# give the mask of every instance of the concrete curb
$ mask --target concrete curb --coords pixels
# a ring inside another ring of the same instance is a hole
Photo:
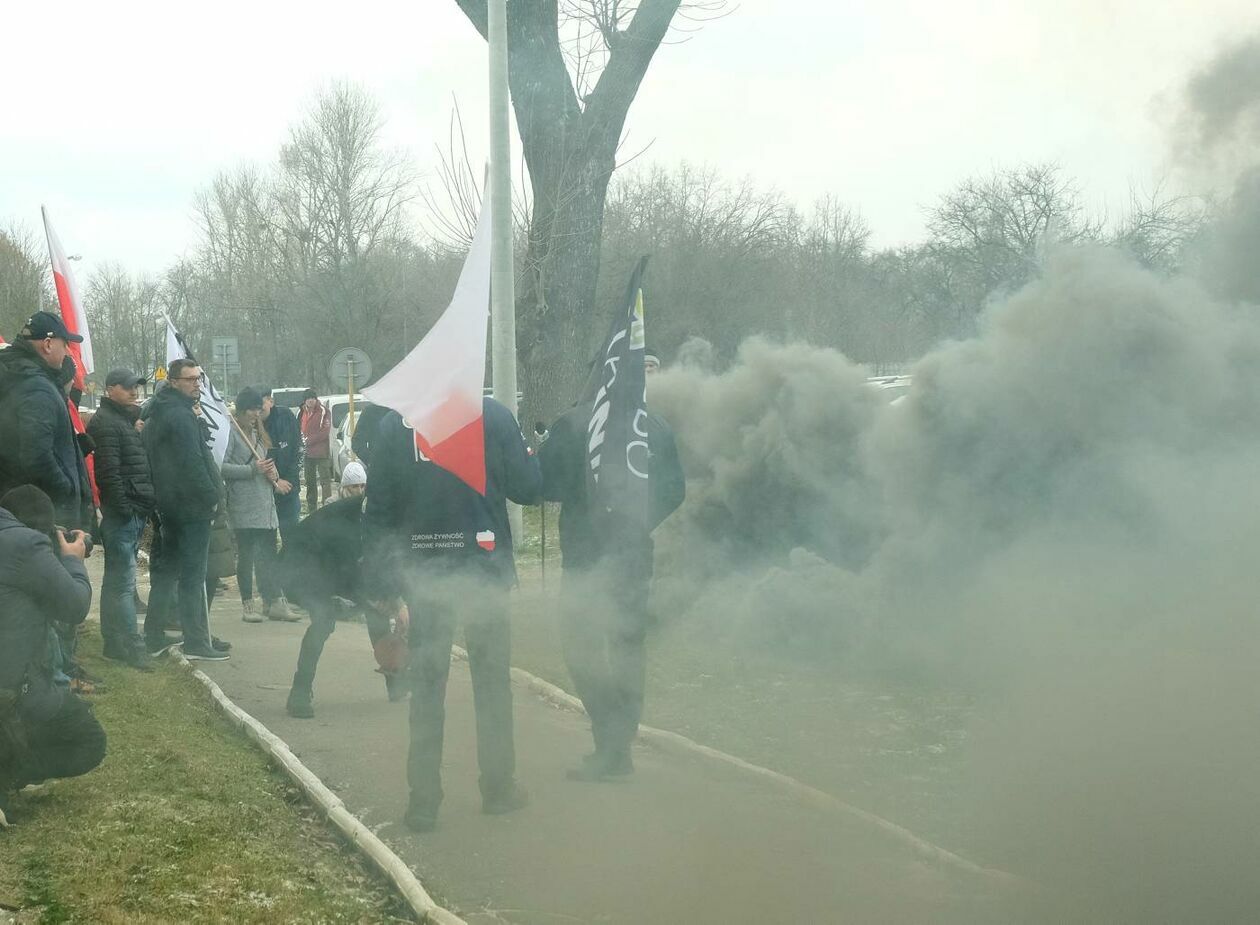
[[[284,742],[252,716],[239,708],[210,677],[196,668],[177,650],[174,655],[207,689],[219,708],[231,722],[243,730],[303,791],[307,797],[365,858],[391,882],[414,912],[418,922],[440,925],[468,925],[464,920],[435,902],[406,863],[344,806],[343,802],[312,772],[296,757]]]
[[[641,724],[638,739],[665,752],[720,762],[757,777],[816,809],[833,812],[873,827],[908,848],[922,860],[982,878],[1009,888],[1021,890],[1033,889],[1034,885],[1023,878],[1000,870],[984,867],[921,838],[903,827],[788,776],[694,741],[676,733]],[[557,686],[519,668],[511,667],[512,680],[558,708],[586,715],[580,700]],[[467,661],[467,651],[456,645],[453,652],[461,660]]]

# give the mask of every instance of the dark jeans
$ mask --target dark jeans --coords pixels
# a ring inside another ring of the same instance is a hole
[[[104,544],[104,571],[100,596],[101,633],[107,648],[130,647],[139,641],[135,600],[136,576],[136,558],[146,518],[138,515],[122,516],[105,510],[101,527]]]
[[[56,778],[75,777],[89,772],[100,764],[106,754],[106,734],[86,704],[75,696],[67,693],[63,695],[59,709],[52,716],[41,719],[32,718],[22,709],[22,721],[29,751],[22,760],[18,773],[18,785],[22,786]]]
[[[330,458],[315,458],[307,457],[305,461],[306,499],[309,512],[313,512],[317,509],[318,487],[322,487],[323,503],[329,503],[331,492],[331,476],[332,470]]]
[[[338,605],[330,597],[310,598],[309,608],[310,622],[301,642],[297,666],[293,681],[293,689],[310,694],[318,665],[325,643],[335,630]],[[363,609],[370,641],[373,646],[390,632],[389,619],[370,606]],[[395,683],[392,675],[386,674],[387,689]]]
[[[280,596],[276,574],[277,562],[276,531],[272,529],[239,529],[234,531],[237,542],[237,579],[242,602],[253,598],[253,579],[256,570],[260,595],[265,603],[269,604]]]
[[[210,645],[205,586],[211,524],[210,519],[179,521],[163,518],[161,528],[161,550],[159,559],[151,565],[151,583],[150,602],[144,622],[145,636],[151,640],[162,639],[167,614],[176,606],[186,648],[203,648]]]
[[[501,796],[512,788],[515,772],[512,703],[510,680],[510,633],[507,592],[470,583],[461,593],[455,589],[439,594],[422,591],[410,593],[407,600],[410,612],[409,641],[411,649],[410,677],[412,686],[410,713],[410,742],[407,771],[412,807],[435,816],[443,796],[440,772],[444,737],[445,697],[455,630],[460,613],[464,616],[466,642],[473,687],[480,786],[483,797]]]
[[[275,494],[275,501],[281,538],[283,543],[287,545],[290,540],[291,531],[301,520],[301,496],[299,482],[295,480],[291,491],[286,495]]]
[[[561,595],[563,653],[577,693],[590,717],[596,751],[616,753],[628,751],[637,733],[643,707],[645,683],[648,579],[615,577],[609,570],[599,569],[564,571]]]

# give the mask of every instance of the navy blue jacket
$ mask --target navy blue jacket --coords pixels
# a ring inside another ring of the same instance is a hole
[[[91,529],[94,504],[83,455],[70,418],[65,395],[58,385],[60,371],[49,368],[37,354],[20,342],[0,352],[0,494],[19,485],[30,484],[42,489],[53,501],[59,525],[71,528]]]
[[[507,588],[516,578],[506,500],[526,505],[538,502],[542,479],[536,460],[530,455],[516,421],[507,407],[490,398],[482,400],[487,483],[484,497],[453,474],[424,459],[417,460],[413,431],[406,427],[398,413],[392,411],[382,419],[375,437],[363,516],[364,543],[376,586],[400,591],[396,577],[400,568],[478,570],[491,580]]]
[[[291,483],[295,492],[299,486],[302,463],[302,435],[297,419],[293,412],[287,408],[274,404],[264,424],[266,431],[273,445],[267,455],[275,462],[279,478]]]

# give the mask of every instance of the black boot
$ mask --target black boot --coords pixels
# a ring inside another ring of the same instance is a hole
[[[286,703],[286,712],[291,716],[297,718],[314,718],[315,714],[313,707],[311,691],[309,687],[302,687],[295,684],[291,690]]]

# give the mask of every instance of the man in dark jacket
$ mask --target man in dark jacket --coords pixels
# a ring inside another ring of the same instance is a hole
[[[106,394],[87,428],[95,447],[95,469],[102,510],[101,532],[104,543],[105,562],[100,601],[101,629],[106,657],[122,661],[141,670],[149,670],[148,658],[138,631],[135,601],[136,559],[145,522],[155,507],[154,491],[147,458],[139,427],[139,388],[144,379],[128,369],[114,369],[105,379]]]
[[[302,640],[297,667],[286,706],[287,713],[298,718],[314,718],[312,689],[319,659],[328,637],[334,632],[340,607],[338,597],[362,608],[372,646],[390,632],[390,619],[382,611],[385,597],[363,580],[362,561],[363,544],[361,519],[366,478],[361,463],[350,462],[343,473],[341,484],[342,498],[314,512],[294,528],[281,556],[281,579],[288,596],[310,612],[310,623]],[[387,694],[391,702],[404,699],[406,692],[402,679],[388,671],[385,675]]]
[[[83,337],[68,332],[60,318],[48,312],[35,312],[10,348],[0,352],[0,492],[24,483],[39,486],[53,501],[58,522],[63,526],[90,530],[93,505],[84,457],[74,431],[64,395],[58,381],[69,342],[80,343]]]
[[[369,403],[358,415],[352,440],[352,449],[358,460],[364,464],[365,468],[370,469],[373,447],[381,422],[389,411],[386,407]]]
[[[565,658],[577,692],[591,720],[595,749],[569,777],[581,780],[600,780],[633,772],[630,750],[642,714],[646,661],[645,639],[649,621],[648,596],[653,567],[652,530],[680,505],[685,495],[685,483],[672,431],[662,418],[649,412],[646,427],[649,455],[650,509],[646,531],[609,534],[602,527],[588,499],[587,439],[591,409],[583,403],[569,410],[554,423],[539,450],[545,499],[562,502],[559,527],[563,560],[562,609],[562,640]]]
[[[272,443],[272,449],[268,451],[268,455],[276,465],[278,480],[275,486],[275,500],[280,533],[283,542],[288,544],[292,530],[301,518],[300,480],[302,464],[302,434],[295,415],[287,408],[275,405],[270,387],[264,387],[259,390],[264,402],[262,412],[264,427]]]
[[[224,494],[219,470],[193,406],[200,397],[201,370],[194,362],[180,358],[169,365],[167,385],[154,396],[142,436],[149,462],[161,527],[162,555],[168,566],[152,575],[152,586],[144,630],[149,655],[159,654],[168,648],[163,622],[177,591],[177,604],[183,635],[184,656],[191,660],[226,660],[229,656],[211,645],[204,585],[212,520]]]
[[[54,528],[54,505],[42,490],[30,485],[15,488],[0,497],[0,817],[6,813],[9,794],[29,783],[87,773],[101,762],[105,753],[105,734],[83,701],[53,683],[47,645],[49,626],[54,621],[78,625],[88,615],[92,589],[83,562],[86,552],[83,532],[64,534]]]
[[[463,616],[475,697],[482,811],[492,814],[508,812],[527,804],[527,794],[516,784],[510,675],[510,636],[507,593],[516,577],[506,502],[536,503],[541,475],[508,408],[490,398],[483,400],[483,418],[486,488],[484,496],[448,471],[428,461],[418,449],[414,434],[392,410],[378,427],[363,519],[366,564],[378,571],[373,583],[385,592],[392,581],[409,606],[412,692],[408,770],[410,801],[404,822],[419,832],[433,828],[443,795],[440,778],[446,685],[457,617]]]

